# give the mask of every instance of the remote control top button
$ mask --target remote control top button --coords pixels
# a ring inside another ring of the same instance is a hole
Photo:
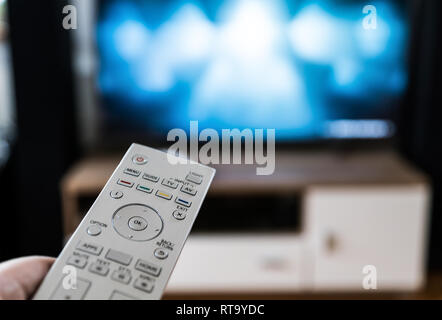
[[[172,194],[169,193],[161,190],[159,190],[156,192],[156,196],[169,200],[172,198]]]
[[[110,196],[114,199],[119,199],[123,197],[123,192],[122,192],[118,190],[113,190],[110,192]]]
[[[102,246],[94,244],[89,242],[85,242],[81,241],[77,246],[77,248],[78,250],[98,256],[102,252],[103,248]]]
[[[143,178],[144,179],[154,182],[158,182],[159,180],[159,176],[152,175],[147,173],[144,173]]]
[[[195,187],[191,185],[183,185],[180,190],[183,192],[193,196],[196,195],[197,191]]]
[[[176,189],[178,187],[178,183],[175,181],[171,179],[163,179],[162,181],[162,185],[169,187],[173,189]]]
[[[83,299],[91,284],[89,281],[79,278],[77,278],[76,284],[76,288],[72,287],[65,288],[63,284],[64,277],[60,282],[57,288],[51,297],[51,300],[79,300]]]
[[[87,258],[83,256],[72,256],[68,259],[67,263],[68,265],[72,265],[78,268],[82,269],[86,266],[87,262]]]
[[[168,252],[165,250],[161,248],[157,248],[156,250],[155,248],[154,255],[155,257],[162,260],[167,258],[168,256]]]
[[[203,179],[203,176],[199,174],[194,172],[190,172],[186,177],[186,180],[197,184],[201,184]]]
[[[87,229],[87,233],[92,236],[99,236],[97,235],[101,234],[101,227],[95,224],[90,226]]]
[[[132,256],[128,254],[115,250],[111,249],[110,248],[106,254],[106,259],[125,265],[129,265],[132,259]]]
[[[148,277],[143,275],[140,275],[139,278],[136,279],[134,283],[134,287],[147,293],[153,292],[152,291],[154,287],[154,281]]]
[[[123,172],[126,174],[137,177],[141,174],[141,171],[139,170],[134,169],[130,168],[126,168]]]
[[[91,264],[89,268],[89,271],[96,274],[103,276],[105,276],[108,274],[109,270],[109,263],[105,261],[101,260],[97,260],[97,261]]]
[[[137,299],[119,291],[115,290],[111,295],[109,299],[110,300],[137,300]]]
[[[148,161],[146,156],[138,154],[137,154],[133,156],[132,160],[135,164],[139,165],[143,165],[147,163],[147,161]]]
[[[129,188],[133,188],[131,187],[135,184],[134,183],[126,180],[120,179],[117,182],[117,184],[122,185]]]
[[[184,212],[180,212],[182,211],[175,210],[173,213],[173,217],[178,220],[184,220],[186,216],[186,213]]]
[[[130,228],[135,231],[141,231],[147,228],[147,222],[144,218],[137,216],[130,218],[128,222],[129,228]]]
[[[192,203],[193,202],[177,197],[175,201],[177,203],[186,207],[190,207]]]
[[[153,189],[149,187],[139,184],[136,189],[143,192],[148,193],[152,193]]]
[[[161,268],[149,262],[139,259],[136,264],[135,267],[135,269],[139,271],[144,272],[153,276],[158,277],[161,271]]]
[[[131,275],[129,270],[115,270],[112,274],[111,278],[116,281],[126,284],[128,284],[129,283],[131,279]]]

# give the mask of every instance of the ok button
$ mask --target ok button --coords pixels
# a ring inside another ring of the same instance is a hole
[[[147,222],[144,218],[137,216],[136,216],[129,219],[128,224],[129,228],[135,231],[141,231],[147,228]]]

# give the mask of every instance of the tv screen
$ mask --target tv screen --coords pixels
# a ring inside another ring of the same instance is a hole
[[[189,121],[197,120],[200,129],[267,128],[275,129],[277,141],[301,141],[336,138],[388,138],[394,133],[393,115],[407,87],[407,59],[409,27],[406,7],[399,1],[372,1],[368,7],[366,1],[224,0],[194,1],[106,0],[99,2],[96,32],[99,67],[97,81],[101,112],[106,131],[132,137],[146,137],[165,140],[168,130],[175,128],[189,129]]]

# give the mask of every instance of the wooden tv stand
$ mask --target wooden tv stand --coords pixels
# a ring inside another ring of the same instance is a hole
[[[377,185],[421,183],[426,184],[428,179],[421,173],[408,164],[395,153],[391,151],[363,152],[354,152],[350,153],[319,151],[307,152],[290,152],[286,151],[277,153],[275,171],[273,175],[265,176],[256,176],[256,166],[250,165],[214,165],[217,172],[208,196],[216,194],[242,194],[299,193],[314,185],[365,185],[372,184]],[[61,184],[62,202],[64,225],[64,233],[67,237],[73,232],[85,213],[80,210],[78,200],[81,196],[96,197],[101,190],[122,157],[122,155],[93,156],[86,157],[73,166],[64,177]]]

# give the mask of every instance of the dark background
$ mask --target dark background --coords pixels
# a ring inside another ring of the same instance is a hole
[[[63,173],[83,154],[78,141],[73,81],[69,31],[62,29],[62,9],[68,2],[64,0],[29,1],[23,0],[8,1],[8,14],[13,63],[17,121],[17,138],[12,147],[12,154],[6,166],[0,170],[0,191],[2,202],[0,230],[0,261],[14,257],[33,254],[57,256],[62,246],[62,234],[59,184]],[[438,0],[413,0],[412,4],[413,31],[410,57],[411,83],[399,116],[397,139],[393,146],[430,176],[433,187],[429,268],[442,270],[442,125],[441,44],[442,3]]]

